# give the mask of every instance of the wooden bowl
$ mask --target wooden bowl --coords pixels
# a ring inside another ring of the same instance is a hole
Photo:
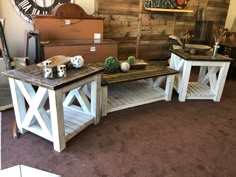
[[[45,60],[42,62],[37,64],[38,66],[42,68],[44,67],[44,63],[43,62],[46,61],[52,61],[52,66],[56,66],[64,64],[66,65],[70,62],[70,58],[72,57],[68,57],[61,55],[56,55],[58,56],[54,56],[50,58],[49,58],[46,60]]]
[[[192,54],[202,54],[210,50],[211,48],[210,46],[197,44],[185,44],[185,50],[186,52],[190,52]],[[195,50],[190,50],[193,49]]]
[[[130,68],[133,69],[141,69],[145,68],[148,64],[142,60],[139,60],[137,58],[135,63],[130,65]]]

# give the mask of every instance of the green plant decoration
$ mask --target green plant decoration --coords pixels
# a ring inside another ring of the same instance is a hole
[[[105,71],[112,73],[115,72],[119,71],[120,65],[119,60],[116,58],[112,56],[109,56],[105,61],[104,65]]]
[[[130,65],[135,63],[136,58],[133,56],[129,56],[128,58],[128,62]]]

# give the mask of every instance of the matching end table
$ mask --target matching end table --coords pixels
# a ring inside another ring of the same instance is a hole
[[[187,99],[211,99],[217,102],[220,101],[224,86],[229,67],[230,63],[232,60],[231,58],[218,54],[213,58],[212,53],[210,53],[199,55],[192,55],[188,53],[181,49],[178,50],[170,49],[171,54],[170,67],[180,72],[176,78],[175,82],[174,87],[179,94],[179,101],[183,102]],[[200,66],[200,69],[197,82],[189,82],[192,66]]]
[[[100,95],[101,75],[102,67],[97,67],[85,66],[80,69],[76,69],[72,68],[67,70],[67,77],[61,78],[47,79],[43,78],[43,70],[36,65],[30,65],[30,66],[5,72],[2,73],[9,78],[10,85],[16,120],[20,133],[23,133],[29,131],[48,140],[53,142],[55,152],[56,151],[62,151],[66,146],[66,142],[82,130],[92,123],[96,124],[99,122],[100,114]],[[47,104],[47,100],[49,100],[49,105]],[[76,99],[79,104],[75,103]]]

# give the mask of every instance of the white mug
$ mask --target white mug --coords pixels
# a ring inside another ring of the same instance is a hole
[[[57,76],[60,77],[66,77],[66,65],[58,65],[57,68]]]
[[[45,65],[45,69],[44,67],[43,72],[44,78],[53,78],[53,68],[51,67],[46,67]]]
[[[73,67],[77,68],[81,68],[84,64],[84,60],[81,55],[77,55],[79,56],[75,56],[70,59],[71,64],[72,62]]]

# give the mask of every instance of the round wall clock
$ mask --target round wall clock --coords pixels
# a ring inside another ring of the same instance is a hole
[[[73,0],[11,0],[13,6],[17,13],[26,21],[30,23],[32,23],[31,15],[47,14],[57,5],[63,3],[73,3]]]

